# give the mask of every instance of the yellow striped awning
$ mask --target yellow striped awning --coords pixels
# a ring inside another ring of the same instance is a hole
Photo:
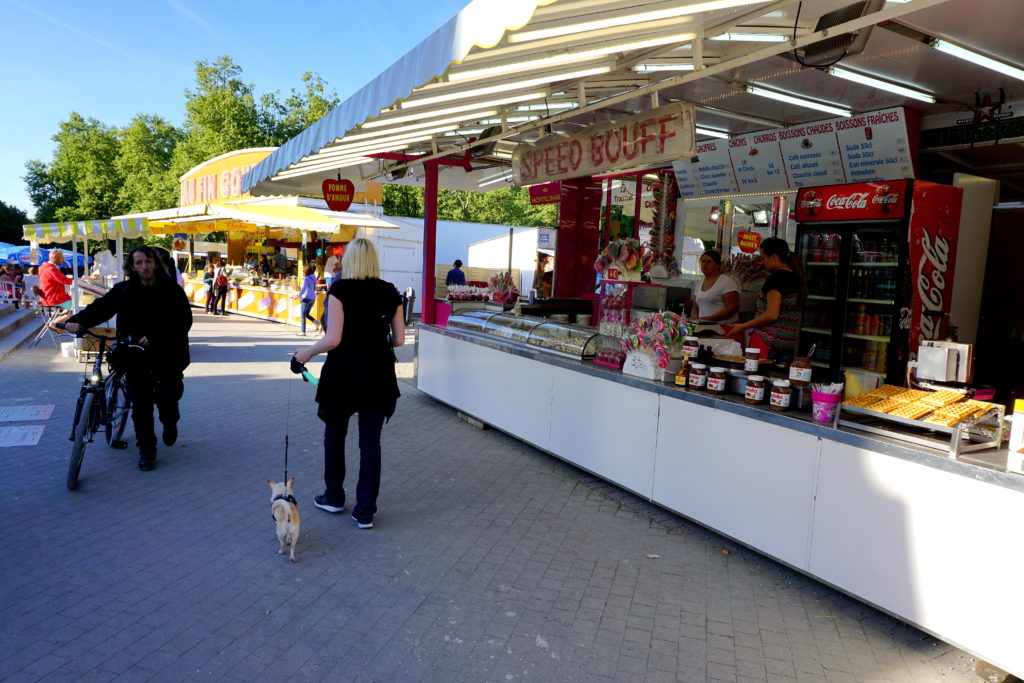
[[[65,242],[71,241],[73,237],[96,239],[102,239],[119,234],[126,236],[133,236],[150,231],[147,218],[121,218],[116,219],[77,221],[50,223],[29,224],[23,226],[23,239],[30,241],[34,241],[38,243]]]

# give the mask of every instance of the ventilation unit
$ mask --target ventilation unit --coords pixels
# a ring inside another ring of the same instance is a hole
[[[803,50],[801,63],[807,66],[816,67],[831,66],[845,57],[862,52],[874,26],[870,25],[859,30],[830,37],[806,46]],[[886,0],[863,0],[829,12],[820,17],[815,28],[816,33],[862,17],[880,10]]]

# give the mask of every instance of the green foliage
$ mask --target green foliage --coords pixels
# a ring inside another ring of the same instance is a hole
[[[424,217],[424,192],[422,188],[409,186],[386,184],[383,188],[383,213],[390,216],[403,217]]]
[[[171,163],[175,148],[184,136],[183,132],[159,116],[139,114],[134,117],[129,125],[122,131],[120,149],[114,165],[124,181],[119,191],[119,200],[128,213],[133,213],[163,209],[176,205],[179,191],[177,178],[171,170]]]
[[[328,92],[326,84],[320,75],[314,72],[305,72],[302,77],[303,91],[298,93],[294,88],[291,94],[282,105],[273,100],[273,104],[278,116],[273,134],[273,145],[280,145],[297,135],[331,111],[341,102],[335,90]]]
[[[0,242],[6,242],[12,244],[18,244],[23,243],[23,230],[22,226],[30,222],[29,218],[25,212],[18,208],[0,201]]]
[[[530,204],[529,193],[526,188],[507,187],[484,193],[467,191],[439,190],[438,204],[439,218],[450,220],[537,227],[552,226],[557,225],[557,205],[550,204],[534,206]]]

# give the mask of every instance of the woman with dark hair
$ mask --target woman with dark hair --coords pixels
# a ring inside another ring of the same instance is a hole
[[[405,332],[402,300],[393,284],[380,279],[380,266],[372,243],[360,237],[349,244],[342,259],[343,278],[332,283],[327,299],[329,319],[325,335],[318,342],[295,353],[294,358],[303,364],[319,353],[327,353],[316,395],[319,416],[324,422],[324,493],[313,498],[317,507],[332,514],[345,511],[345,442],[350,417],[358,412],[360,462],[353,518],[360,529],[372,529],[380,483],[381,461],[381,433],[384,423],[393,415],[399,393],[395,371],[394,347],[403,346]]]
[[[695,294],[691,316],[694,320],[713,321],[724,323],[738,322],[739,298],[738,287],[733,279],[723,274],[721,266],[722,258],[720,252],[713,248],[704,252],[700,259],[700,267],[704,277],[701,286]]]
[[[752,320],[732,326],[727,331],[727,336],[738,336],[745,330],[752,330],[751,336],[758,335],[770,351],[768,355],[771,360],[782,361],[791,359],[794,355],[802,306],[802,282],[794,267],[794,256],[785,240],[778,238],[767,238],[760,244],[760,254],[763,267],[769,274],[759,294],[756,310],[757,314]]]

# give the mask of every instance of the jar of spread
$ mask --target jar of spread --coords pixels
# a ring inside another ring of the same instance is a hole
[[[681,351],[682,349],[683,358],[688,359],[694,358],[697,356],[700,347],[698,338],[694,336],[688,336],[684,338]]]
[[[703,390],[706,385],[708,377],[705,364],[700,363],[690,363],[690,372],[688,378],[689,387],[691,388]]]
[[[764,400],[765,390],[764,377],[760,375],[749,375],[745,392],[745,401],[750,404],[761,404]]]
[[[759,368],[760,352],[758,348],[744,348],[744,370],[747,375],[753,375],[757,373]]]
[[[675,384],[680,387],[688,387],[688,379],[689,369],[686,357],[681,360],[680,368],[675,377]]]
[[[720,394],[724,394],[726,390],[727,377],[725,368],[719,367],[710,367],[706,383],[706,389],[709,393]]]
[[[795,357],[791,364],[789,371],[789,380],[793,386],[806,386],[811,383],[812,375],[812,367],[807,357]]]
[[[770,406],[773,411],[785,411],[789,409],[790,405],[790,382],[787,380],[774,380],[773,387],[770,396]]]

